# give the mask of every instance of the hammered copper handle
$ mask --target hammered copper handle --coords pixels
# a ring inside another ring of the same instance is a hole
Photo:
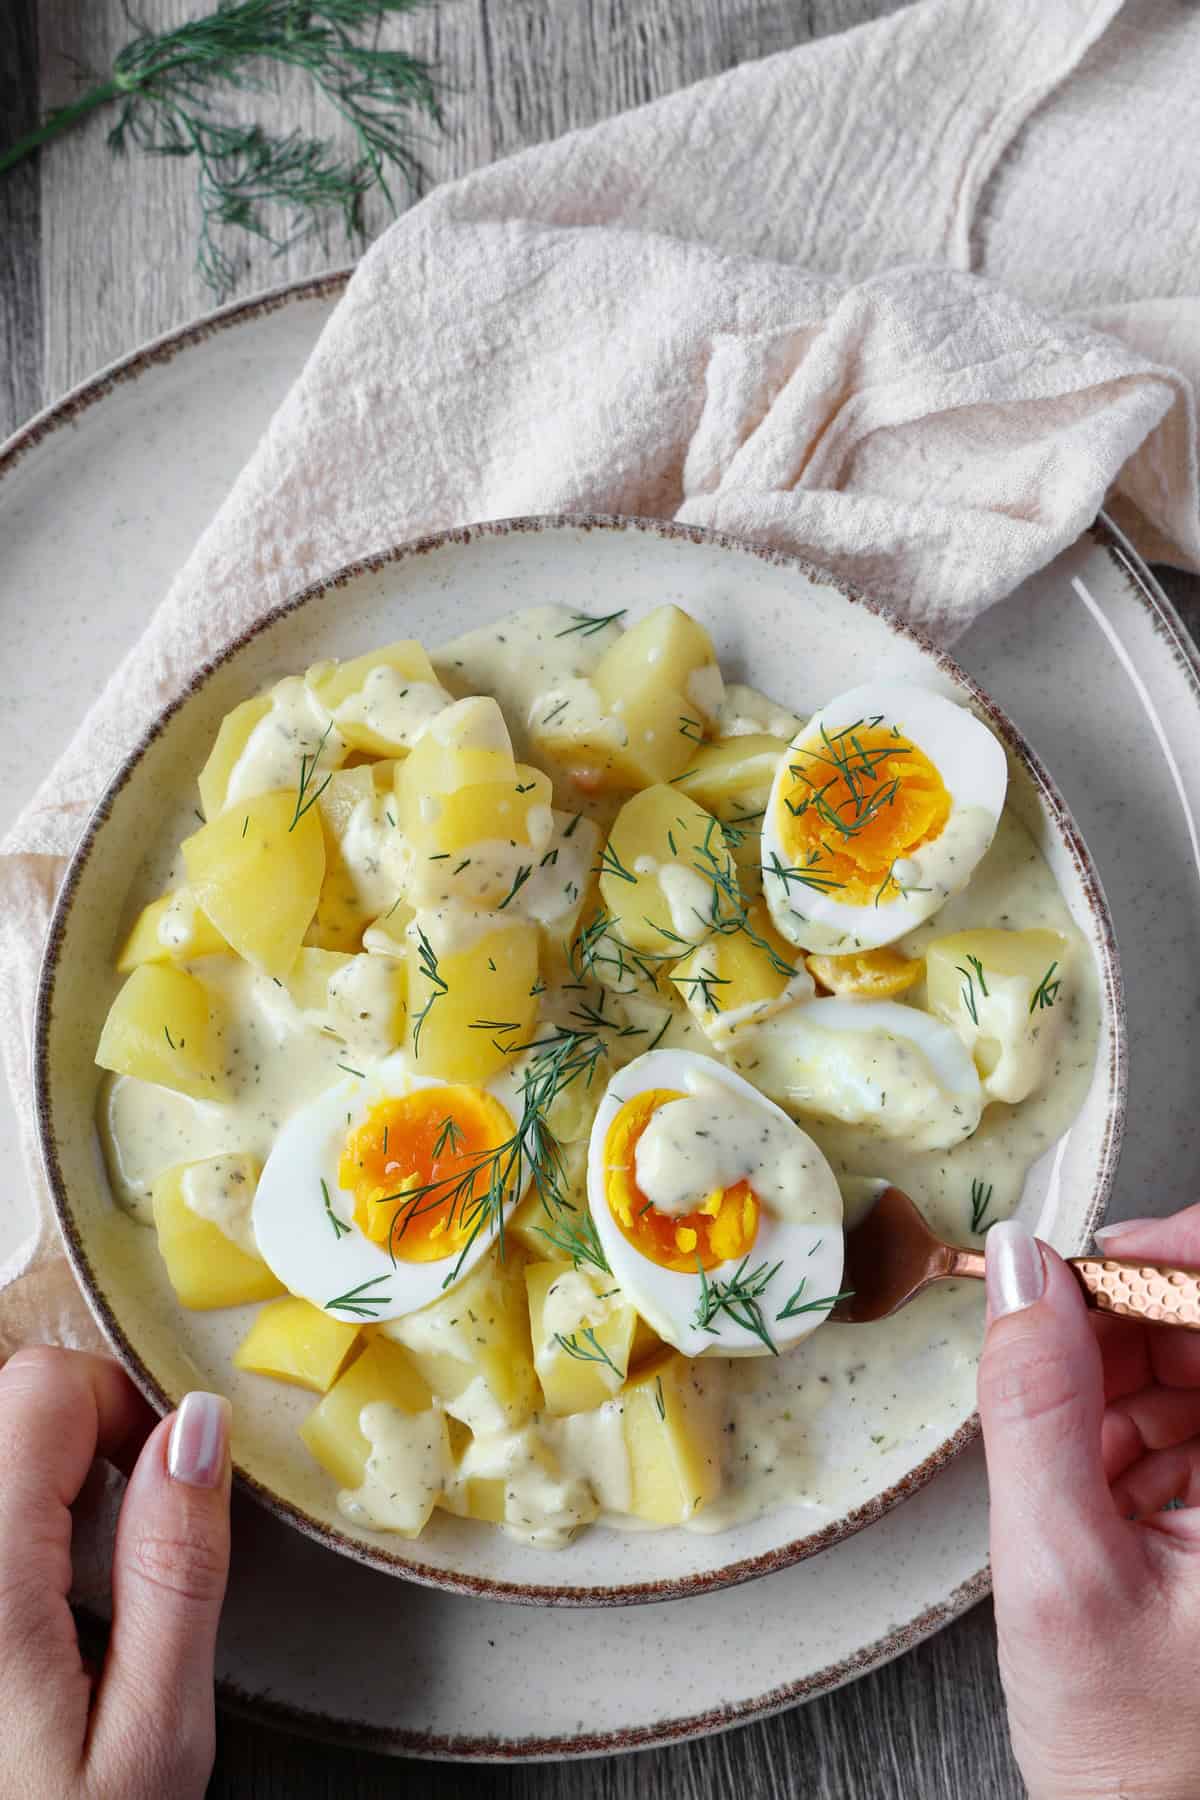
[[[1200,1270],[1105,1257],[1097,1255],[1069,1259],[1068,1264],[1078,1279],[1089,1307],[1118,1315],[1200,1331]],[[983,1279],[985,1261],[981,1253],[954,1248],[945,1275]]]
[[[1069,1263],[1081,1285],[1089,1305],[1104,1312],[1200,1331],[1200,1270],[1128,1260],[1093,1256],[1070,1259]]]

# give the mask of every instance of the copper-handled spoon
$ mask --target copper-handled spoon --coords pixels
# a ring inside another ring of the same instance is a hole
[[[831,1320],[858,1324],[878,1321],[896,1312],[933,1282],[954,1278],[984,1279],[985,1265],[983,1253],[947,1244],[936,1237],[910,1198],[896,1186],[884,1186],[869,1213],[846,1234],[843,1286],[851,1291],[831,1309]],[[1200,1330],[1200,1271],[1094,1255],[1069,1259],[1067,1265],[1077,1277],[1089,1306],[1123,1316]]]

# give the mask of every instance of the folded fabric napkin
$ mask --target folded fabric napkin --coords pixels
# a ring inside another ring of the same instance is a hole
[[[0,1005],[4,1053],[22,1117],[32,1119],[26,1048],[39,945],[63,862],[111,767],[195,667],[282,598],[364,553],[470,519],[559,510],[654,514],[770,541],[838,570],[946,641],[1084,530],[1114,484],[1125,517],[1151,551],[1200,567],[1193,381],[1200,376],[1200,301],[1188,298],[1187,244],[1200,214],[1200,171],[1183,147],[1200,140],[1200,111],[1189,74],[1200,54],[1200,15],[1151,0],[1125,8],[1110,0],[930,0],[866,28],[752,65],[491,168],[438,192],[389,230],[363,260],[300,379],[141,641],[6,842],[0,862]],[[66,1269],[31,1151],[36,1223],[0,1269],[0,1352],[31,1336],[86,1342],[92,1329]]]

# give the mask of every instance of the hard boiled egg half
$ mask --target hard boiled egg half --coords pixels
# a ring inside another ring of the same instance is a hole
[[[1002,745],[974,715],[939,694],[900,683],[866,683],[827,704],[793,739],[776,772],[762,828],[763,891],[776,927],[788,941],[810,950],[845,951],[888,944],[928,918],[967,883],[992,840],[1005,800],[1008,767]]]
[[[522,1106],[519,1078],[509,1073],[484,1085],[457,1084],[412,1074],[398,1052],[361,1076],[351,1075],[297,1112],[284,1126],[264,1166],[253,1205],[253,1227],[260,1254],[286,1288],[340,1319],[379,1320],[406,1316],[433,1301],[468,1273],[496,1238],[501,1210],[506,1213],[521,1198],[517,1186],[492,1188],[493,1171],[511,1167],[503,1148],[514,1138]]]
[[[758,1355],[782,1351],[822,1323],[839,1292],[843,1262],[842,1201],[834,1174],[817,1146],[783,1111],[739,1076],[705,1055],[662,1049],[634,1059],[612,1080],[598,1109],[589,1143],[588,1202],[606,1258],[621,1291],[657,1334],[688,1357]]]

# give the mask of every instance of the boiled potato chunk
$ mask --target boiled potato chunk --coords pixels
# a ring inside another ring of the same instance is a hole
[[[605,713],[620,720],[626,740],[614,759],[615,770],[637,786],[670,781],[688,767],[692,755],[718,714],[724,687],[712,642],[704,628],[674,605],[660,607],[627,630],[602,657],[591,678]]]
[[[452,1291],[413,1314],[381,1324],[378,1331],[387,1339],[403,1345],[412,1362],[447,1411],[478,1435],[515,1429],[530,1416],[539,1391],[533,1365],[522,1255],[515,1245],[506,1241],[504,1257],[494,1247]]]
[[[403,755],[430,719],[451,701],[437,679],[427,654],[417,640],[404,640],[345,662],[320,663],[308,671],[306,681],[329,712],[345,741],[358,749],[385,757]]]
[[[336,1380],[361,1333],[361,1326],[337,1319],[304,1299],[289,1295],[263,1306],[232,1358],[236,1367],[325,1394]]]
[[[907,958],[891,947],[883,947],[846,956],[835,956],[813,953],[804,958],[808,971],[820,986],[833,994],[875,999],[895,997],[917,984],[925,970],[921,958]]]
[[[535,925],[515,919],[509,924],[490,925],[485,915],[466,935],[442,914],[417,912],[407,929],[407,1044],[417,1070],[453,1082],[482,1082],[506,1066],[529,1039],[537,1012],[538,936]]]
[[[721,1485],[721,1452],[719,1428],[709,1399],[700,1392],[699,1380],[687,1359],[672,1352],[644,1364],[627,1382],[624,1392],[623,1432],[630,1465],[631,1491],[630,1514],[662,1525],[679,1524],[693,1516],[718,1493]]]
[[[279,791],[257,796],[222,814],[181,844],[189,883],[200,905],[236,952],[264,973],[282,980],[288,973],[317,906],[326,864],[322,825],[315,807],[298,815],[298,795]]]
[[[390,780],[381,786],[376,770],[395,767],[391,762],[336,770],[320,791],[316,806],[321,818],[325,845],[325,870],[316,910],[305,941],[324,949],[353,953],[360,947],[363,931],[382,908],[396,897],[400,879],[398,812]],[[386,852],[393,833],[397,849],[395,867],[389,866]]]
[[[440,796],[426,796],[414,817],[410,809],[406,836],[412,858],[407,881],[407,895],[417,905],[445,902],[453,898],[479,908],[500,907],[521,892],[539,866],[553,832],[552,790],[549,777],[533,767],[518,764],[506,780],[470,784]]]
[[[764,734],[754,734],[719,740],[696,748],[683,775],[674,785],[715,815],[726,817],[726,810],[748,796],[756,797],[770,788],[779,762],[789,747],[787,741]]]
[[[230,777],[254,729],[273,708],[270,695],[259,695],[244,701],[223,718],[211,752],[200,774],[198,782],[205,819],[212,821],[224,808]]]
[[[700,1026],[716,1047],[724,1047],[785,1005],[812,996],[814,984],[803,968],[798,951],[779,936],[761,899],[749,908],[743,929],[713,936],[674,965],[670,978]]]
[[[614,823],[601,859],[600,893],[621,940],[636,951],[664,954],[676,946],[681,952],[706,936],[716,923],[736,917],[742,907],[737,875],[720,825],[708,812],[667,784],[646,788],[623,806]]]
[[[269,1299],[285,1291],[263,1260],[236,1245],[213,1220],[202,1217],[186,1203],[187,1176],[191,1169],[204,1169],[202,1164],[178,1164],[162,1172],[152,1184],[152,1206],[159,1247],[172,1285],[182,1306],[194,1310],[209,1310]],[[260,1171],[256,1160],[246,1157],[244,1177],[251,1195]],[[228,1162],[229,1158],[208,1160]]]
[[[612,1276],[601,1277],[565,1262],[529,1263],[525,1272],[534,1363],[548,1410],[559,1416],[588,1411],[610,1399],[621,1389],[628,1367],[637,1319],[634,1309],[613,1288]]]
[[[139,915],[117,959],[117,972],[127,973],[139,965],[150,962],[184,962],[229,950],[229,946],[185,886],[165,894],[145,907]]]
[[[219,996],[186,971],[164,964],[146,963],[134,969],[112,1003],[94,1057],[100,1067],[167,1087],[197,1099],[221,1100],[226,1097],[221,1048],[223,1010]]]
[[[1062,934],[1048,930],[971,929],[934,940],[925,952],[929,1009],[952,1025],[972,1053],[988,1100],[1015,1104],[1052,1079],[1071,991],[1072,942]]]
[[[463,699],[444,709],[396,770],[396,794],[401,808],[401,826],[408,836],[437,808],[432,804],[437,798],[478,783],[504,782],[515,777],[515,764],[508,729],[496,700],[482,696]]]
[[[363,1484],[372,1447],[360,1428],[360,1415],[366,1406],[383,1403],[411,1416],[429,1412],[432,1398],[429,1389],[398,1345],[375,1337],[339,1377],[300,1428],[300,1436],[313,1456],[343,1488],[354,1490]]]
[[[298,952],[284,983],[289,995],[300,1011],[325,1017],[329,1007],[329,986],[331,978],[346,967],[352,960],[351,955],[304,945]]]

